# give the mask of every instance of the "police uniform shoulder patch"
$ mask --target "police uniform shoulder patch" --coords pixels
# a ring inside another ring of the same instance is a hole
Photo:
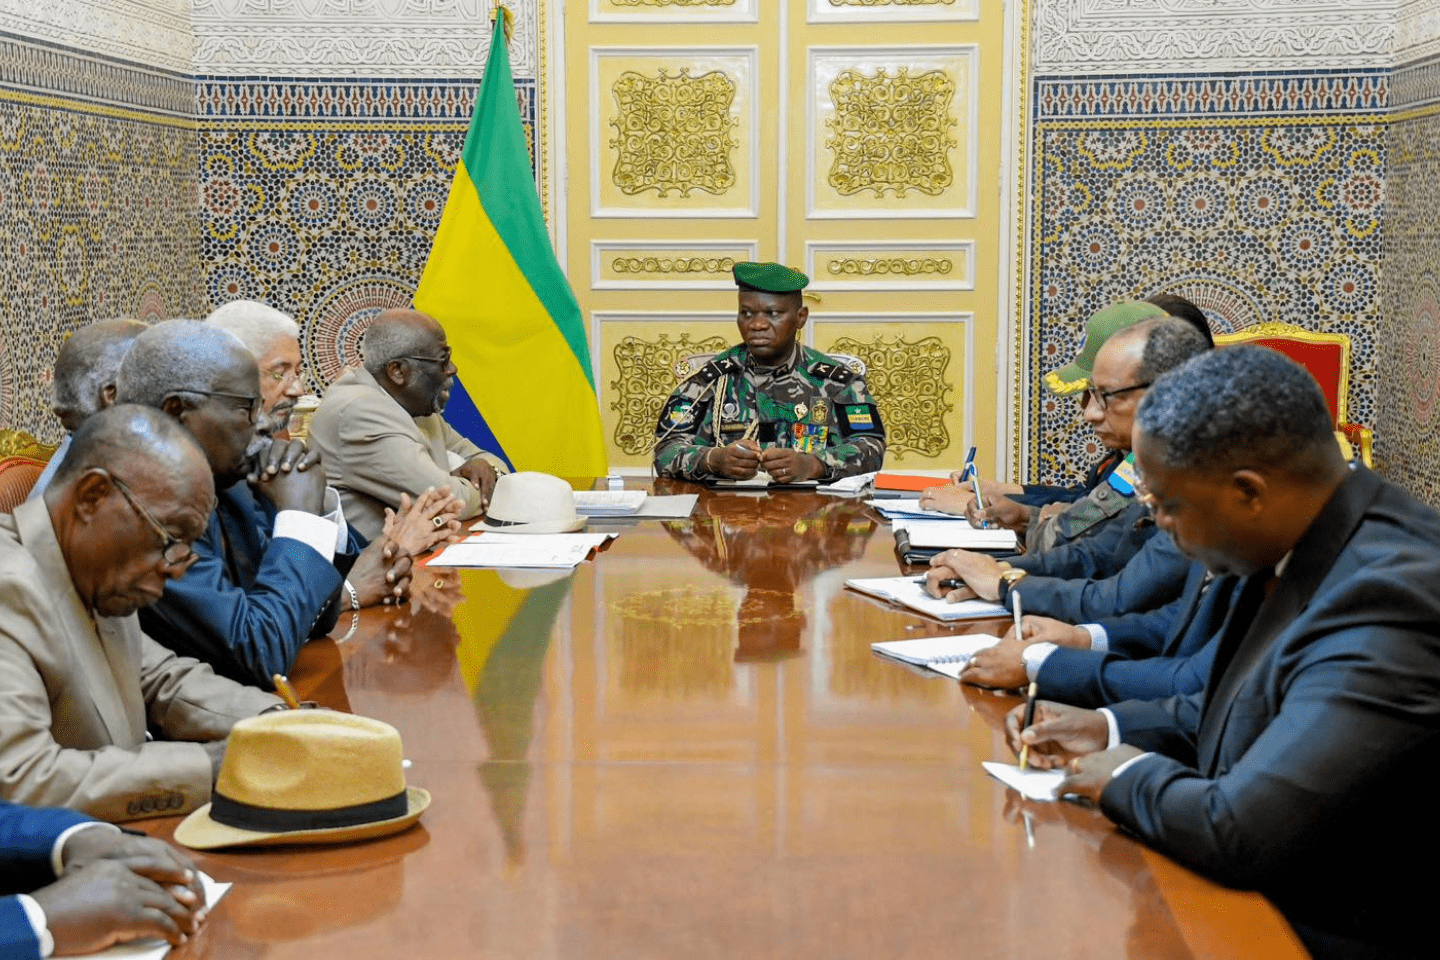
[[[819,361],[809,366],[806,371],[814,377],[827,380],[844,385],[853,382],[856,378],[855,373],[848,368],[841,364],[829,361]]]
[[[859,403],[839,405],[839,419],[842,435],[847,436],[859,434],[883,434],[883,428],[878,408],[872,403]]]
[[[741,373],[742,369],[740,362],[734,357],[722,355],[708,362],[689,379],[693,382],[708,384],[726,374],[734,375]]]

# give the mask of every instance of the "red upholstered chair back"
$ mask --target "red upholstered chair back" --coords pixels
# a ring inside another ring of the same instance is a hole
[[[0,459],[0,511],[9,513],[26,500],[40,474],[44,471],[46,465],[45,461],[23,456],[14,456]]]
[[[1320,385],[1336,425],[1346,423],[1350,354],[1350,339],[1344,334],[1315,333],[1289,324],[1271,322],[1255,325],[1232,334],[1215,335],[1216,346],[1246,343],[1268,347],[1288,356],[1307,369]]]

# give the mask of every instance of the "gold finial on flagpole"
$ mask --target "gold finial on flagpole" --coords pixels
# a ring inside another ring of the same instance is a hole
[[[492,23],[500,20],[503,14],[503,21],[507,46],[513,37],[515,22],[514,13],[503,4],[497,3],[492,18]]]

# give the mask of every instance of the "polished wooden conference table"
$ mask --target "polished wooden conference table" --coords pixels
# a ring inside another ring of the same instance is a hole
[[[195,856],[204,870],[235,885],[196,941],[171,954],[178,958],[638,958],[1223,957],[1293,957],[1305,954],[1282,919],[1260,896],[1218,888],[1120,834],[1099,812],[1069,803],[1027,803],[982,772],[981,760],[1011,759],[998,725],[1016,699],[932,679],[872,656],[870,642],[1004,626],[994,622],[951,629],[844,590],[846,578],[897,574],[890,529],[861,502],[805,492],[721,493],[660,481],[663,491],[701,493],[691,519],[591,526],[621,533],[600,556],[561,577],[522,572],[420,570],[411,608],[367,610],[351,639],[310,643],[294,675],[303,695],[394,724],[403,736],[411,781],[434,797],[418,827],[389,838],[345,846],[242,850]],[[168,837],[174,819],[152,822],[151,831]]]

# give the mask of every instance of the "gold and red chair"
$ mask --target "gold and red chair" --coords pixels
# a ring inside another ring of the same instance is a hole
[[[1347,335],[1315,332],[1280,322],[1265,322],[1245,328],[1235,333],[1215,335],[1216,347],[1245,343],[1267,347],[1278,351],[1306,368],[1320,385],[1335,423],[1335,428],[1360,455],[1366,466],[1372,466],[1373,431],[1367,427],[1349,422],[1347,418],[1347,404],[1351,355],[1351,341]]]

